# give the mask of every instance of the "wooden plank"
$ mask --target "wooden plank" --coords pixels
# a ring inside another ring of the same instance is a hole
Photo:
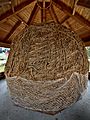
[[[72,14],[73,10],[74,9],[72,9],[64,3],[62,1],[58,0],[52,0],[54,4],[55,2],[56,4],[55,5],[61,10],[66,13],[70,15]]]
[[[88,42],[84,42],[85,46],[88,46],[86,47],[90,46],[90,41]]]
[[[45,0],[44,0],[42,6],[43,9],[41,9],[41,13],[42,17],[41,16],[41,21],[44,22],[46,21],[46,15],[45,4]]]
[[[57,3],[57,6],[60,6],[60,11],[62,7],[62,10],[70,16],[75,19],[80,23],[81,23],[85,26],[89,26],[90,28],[90,22],[83,17],[83,16],[76,12],[74,13],[76,14],[72,15],[73,9],[70,7],[66,5],[66,4],[59,0],[52,0],[55,4],[56,2],[55,6]]]
[[[15,14],[15,17],[19,20],[24,24],[27,26],[28,26],[26,22],[26,21],[23,20],[18,14],[19,13]],[[13,13],[15,12],[14,8],[15,4],[14,2],[16,1],[11,0],[11,6]]]
[[[85,38],[83,38],[81,39],[85,42],[90,42],[90,36],[89,36]]]
[[[21,22],[27,26],[28,26],[26,22],[27,21],[24,21],[18,14],[16,15],[15,15],[17,19],[21,21]]]
[[[9,33],[4,40],[5,41],[7,41],[9,38],[14,32],[21,23],[21,21],[20,21],[16,22],[16,23],[10,31]]]
[[[90,8],[90,0],[79,0],[77,4],[78,5],[80,5],[84,7]]]
[[[0,40],[0,47],[3,47],[10,48],[10,43],[6,43]]]
[[[77,0],[72,0],[72,4],[71,8],[74,9],[75,5],[75,1]]]
[[[14,2],[16,1],[12,0],[11,1],[11,6],[13,13],[15,12],[14,7],[15,2],[14,4]]]
[[[84,34],[79,35],[81,39],[82,38],[86,38],[90,36],[90,29],[89,31],[84,33]]]
[[[31,3],[36,0],[25,0],[27,1],[23,2],[17,6],[14,7],[14,11],[16,12],[13,13],[12,9],[9,10],[4,13],[5,14],[0,15],[0,23],[4,21],[5,19],[10,17],[18,13],[22,10],[26,8],[24,7],[26,7]]]
[[[0,25],[0,29],[3,31],[8,33],[8,30],[4,28],[3,29]]]
[[[82,38],[82,40],[85,44],[85,46],[90,46],[90,33],[89,36]]]
[[[80,35],[79,35],[82,40],[85,44],[85,46],[90,46],[90,31],[87,32],[87,33]]]
[[[86,20],[84,17],[79,14],[80,13],[75,12],[75,15],[73,16],[72,17],[78,21],[80,23],[82,23],[82,25],[87,26],[89,26],[90,28],[90,21]]]
[[[0,6],[9,5],[11,4],[11,1],[0,1]]]
[[[32,11],[29,19],[27,23],[27,25],[33,24],[32,23],[39,9],[37,3],[36,3]]]
[[[75,31],[74,30],[68,21],[66,21],[66,23],[70,29],[71,31]]]
[[[53,20],[57,23],[60,23],[56,14],[54,9],[52,5],[51,6],[49,9],[49,11]]]
[[[60,23],[62,24],[71,17],[68,15],[65,16],[65,17],[61,19]]]
[[[43,9],[41,9],[41,22],[43,22]],[[38,3],[42,5],[40,6],[43,7],[43,3],[41,2]]]

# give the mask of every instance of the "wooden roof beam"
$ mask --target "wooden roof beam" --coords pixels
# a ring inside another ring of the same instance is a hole
[[[88,42],[84,42],[84,43],[86,47],[90,47],[90,41]]]
[[[33,24],[32,23],[39,9],[37,3],[36,3],[32,11],[29,19],[27,23],[27,25]]]
[[[0,26],[0,29],[3,31],[8,33],[8,30]]]
[[[11,4],[11,1],[7,1],[3,0],[5,1],[0,1],[0,6],[8,5]]]
[[[10,17],[18,13],[22,10],[26,8],[24,7],[26,7],[31,3],[36,0],[25,0],[27,1],[23,2],[20,4],[14,7],[14,11],[16,12],[13,13],[12,9],[9,10],[4,13],[5,14],[0,15],[0,23],[4,21],[5,19]]]
[[[90,8],[90,0],[79,0],[77,4],[78,5],[84,6],[85,7]]]
[[[17,14],[19,13],[15,14],[15,17],[27,26],[28,26],[26,22]],[[15,13],[14,4],[14,0],[11,0],[11,6],[13,13]]]
[[[16,15],[15,15],[18,20],[19,20],[24,24],[26,25],[24,26],[28,26],[29,25],[25,22],[27,21],[24,21],[18,14]]]
[[[16,23],[10,31],[9,33],[4,40],[6,42],[9,38],[14,32],[21,23],[21,21],[17,21]]]
[[[61,19],[60,23],[62,24],[70,18],[69,14],[68,16],[67,14],[65,17]]]
[[[68,6],[60,0],[51,0],[56,4],[54,5],[58,4],[57,5],[60,9],[60,11],[62,7],[62,10],[70,16],[75,19],[80,23],[82,23],[85,27],[85,25],[90,27],[90,22],[87,20],[81,15],[77,12],[76,11],[74,15],[72,15],[73,9],[72,8]]]
[[[41,22],[45,22],[46,20],[46,12],[45,7],[46,5],[45,0],[42,2],[41,3],[41,7],[44,9],[41,9]],[[39,3],[40,3],[40,2],[39,1]]]
[[[15,12],[14,7],[15,3],[14,5],[14,0],[11,0],[11,6],[13,13]]]
[[[43,9],[41,9],[41,22],[43,22]]]
[[[90,36],[90,29],[89,31],[84,33],[84,34],[79,35],[81,39],[82,38],[86,38]]]
[[[66,21],[66,23],[72,32],[73,31],[74,31],[72,27],[68,21]]]
[[[57,23],[60,23],[56,14],[52,5],[51,6],[49,9],[49,11],[53,20]]]
[[[83,38],[82,41],[84,42],[85,46],[90,46],[90,36],[86,38]]]
[[[0,40],[0,47],[3,47],[10,48],[11,43],[5,42]]]
[[[90,36],[89,36],[85,38],[83,38],[81,39],[85,42],[90,42]]]
[[[85,44],[85,46],[90,46],[90,31],[89,31],[81,35],[79,35],[79,36]]]

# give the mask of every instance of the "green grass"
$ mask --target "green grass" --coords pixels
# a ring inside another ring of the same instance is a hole
[[[4,72],[5,66],[6,65],[1,65],[0,68],[0,72]]]

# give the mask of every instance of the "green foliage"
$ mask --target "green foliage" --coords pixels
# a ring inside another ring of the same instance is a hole
[[[90,47],[86,47],[88,58],[90,58]]]
[[[5,66],[6,65],[2,65],[1,67],[0,65],[0,72],[4,72]]]

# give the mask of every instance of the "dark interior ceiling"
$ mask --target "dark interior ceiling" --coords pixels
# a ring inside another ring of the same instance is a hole
[[[9,47],[12,41],[21,31],[27,27],[32,24],[37,24],[43,22],[48,22],[53,21],[57,23],[61,24],[72,30],[76,32],[84,42],[86,46],[89,46],[90,44],[90,0],[0,0],[0,46]]]

